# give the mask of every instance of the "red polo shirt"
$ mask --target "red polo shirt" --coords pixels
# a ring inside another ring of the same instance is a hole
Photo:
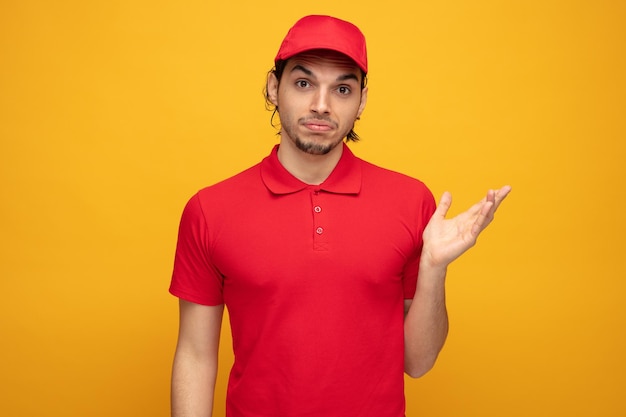
[[[262,162],[235,176],[198,192],[187,204],[182,216],[170,293],[188,301],[208,305],[226,304],[230,316],[235,360],[229,379],[227,402],[227,417],[357,417],[404,417],[403,357],[403,299],[412,297],[415,290],[423,230],[435,208],[434,198],[424,184],[407,176],[377,167],[354,156],[345,143],[342,157],[328,179],[319,186],[306,185],[288,173],[277,158],[278,145]]]

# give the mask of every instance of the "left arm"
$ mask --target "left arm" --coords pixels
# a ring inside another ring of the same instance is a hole
[[[474,245],[479,235],[491,222],[500,204],[510,191],[512,187],[506,186],[496,191],[490,190],[482,200],[474,205],[467,211],[451,219],[444,219],[451,204],[451,195],[445,192],[436,210],[424,231],[423,236],[424,243],[421,255],[416,292],[413,299],[405,301],[405,318],[404,322],[405,344],[405,372],[412,377],[422,376],[432,368],[447,336],[448,330],[448,320],[445,299],[445,284],[446,272],[449,264]]]

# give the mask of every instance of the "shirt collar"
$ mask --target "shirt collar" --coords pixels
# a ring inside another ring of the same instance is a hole
[[[324,191],[341,194],[359,194],[361,187],[362,170],[359,158],[354,155],[345,143],[342,143],[343,151],[340,160],[327,179],[321,184],[317,188]],[[270,154],[261,163],[261,177],[266,187],[274,194],[287,194],[297,192],[311,186],[296,178],[283,167],[278,158],[277,152],[279,145],[276,145]]]

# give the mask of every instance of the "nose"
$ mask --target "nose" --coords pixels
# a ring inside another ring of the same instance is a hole
[[[321,88],[316,91],[316,93],[313,97],[311,105],[311,112],[319,114],[330,114],[330,93],[327,89]]]

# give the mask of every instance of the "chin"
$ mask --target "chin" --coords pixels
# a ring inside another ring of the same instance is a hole
[[[317,143],[312,141],[308,142],[304,141],[297,137],[295,143],[297,148],[307,153],[315,155],[325,155],[332,151],[335,147],[343,142],[343,140],[338,141],[333,143]]]

